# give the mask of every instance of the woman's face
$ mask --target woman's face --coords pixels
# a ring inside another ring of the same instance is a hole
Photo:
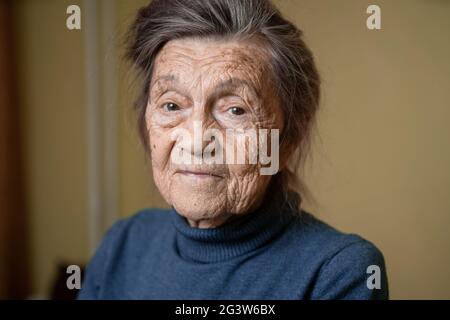
[[[262,163],[250,161],[260,146],[259,137],[268,134],[258,129],[282,129],[283,120],[280,107],[274,94],[266,54],[256,42],[219,41],[204,39],[181,39],[168,42],[156,57],[150,88],[150,94],[145,116],[149,136],[154,180],[164,199],[187,219],[192,226],[203,227],[218,226],[231,216],[248,213],[259,205],[272,176],[261,174]],[[236,161],[239,156],[244,157],[245,161]],[[235,151],[234,158],[229,158],[231,151]],[[248,132],[255,132],[257,139],[253,136]],[[270,141],[268,136],[264,141]]]

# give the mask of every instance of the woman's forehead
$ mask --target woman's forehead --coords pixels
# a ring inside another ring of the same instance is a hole
[[[248,59],[252,60],[263,59],[263,48],[261,43],[251,39],[243,40],[235,40],[203,38],[183,38],[169,41],[162,49],[159,55],[173,58],[176,57],[181,60],[184,58],[192,62],[200,63],[206,61],[210,62],[217,59],[229,61],[235,60]]]
[[[152,81],[153,83],[161,79],[172,81],[176,79],[180,82],[189,82],[197,80],[200,78],[207,82],[223,81],[234,78],[249,82],[256,86],[260,83],[262,78],[266,78],[266,72],[268,68],[267,60],[263,51],[256,43],[240,41],[226,41],[202,39],[181,39],[168,42],[158,55],[155,61],[154,72]]]
[[[241,72],[222,72],[204,73],[200,72],[192,73],[183,72],[182,70],[176,70],[175,72],[168,74],[155,75],[150,86],[150,91],[152,95],[169,91],[175,91],[186,96],[225,95],[235,93],[241,94],[249,98],[254,98],[263,99],[264,93],[264,87],[261,83],[266,80],[262,78],[247,76]]]

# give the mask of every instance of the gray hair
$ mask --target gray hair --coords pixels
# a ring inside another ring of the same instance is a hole
[[[205,37],[241,39],[252,38],[262,39],[271,61],[269,61],[276,93],[280,100],[280,104],[285,120],[284,127],[280,140],[280,147],[291,155],[289,166],[276,175],[274,181],[286,196],[290,190],[296,190],[304,197],[307,190],[295,174],[309,151],[312,129],[319,104],[320,92],[320,78],[311,52],[302,39],[302,32],[293,24],[285,19],[269,0],[153,0],[150,4],[140,9],[127,37],[127,57],[136,67],[144,79],[144,84],[140,95],[135,104],[138,118],[139,134],[147,153],[150,152],[145,120],[145,111],[149,96],[149,85],[151,81],[153,65],[157,54],[165,44],[171,40],[190,37],[200,38]]]

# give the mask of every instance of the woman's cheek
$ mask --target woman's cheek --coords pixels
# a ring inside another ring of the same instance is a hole
[[[185,116],[182,112],[165,112],[161,110],[157,110],[152,114],[151,121],[151,125],[155,127],[166,128],[171,128],[179,125],[183,120]]]
[[[160,171],[167,170],[169,167],[170,154],[173,143],[170,138],[170,129],[163,128],[158,126],[153,126],[149,131],[149,140],[151,151],[151,158],[153,166],[153,170],[158,170]]]
[[[235,213],[243,213],[248,212],[255,203],[255,201],[266,188],[268,181],[267,176],[260,176],[258,170],[257,165],[235,165],[229,166],[230,175],[228,183],[228,196],[232,197],[228,200]]]

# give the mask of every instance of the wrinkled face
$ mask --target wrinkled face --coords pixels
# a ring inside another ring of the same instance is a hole
[[[272,176],[260,174],[262,165],[259,161],[255,163],[249,160],[251,152],[256,150],[244,132],[256,131],[258,137],[263,134],[257,129],[282,129],[283,119],[279,103],[273,92],[266,54],[256,42],[221,41],[205,39],[181,39],[171,41],[165,45],[156,58],[153,72],[148,105],[146,111],[146,122],[149,136],[154,180],[163,197],[171,205],[193,225],[201,225],[200,221],[210,221],[209,228],[220,224],[231,216],[248,213],[259,205]],[[210,155],[224,154],[224,158],[234,150],[238,153],[244,151],[245,163],[234,161],[202,161],[202,156],[209,147]],[[212,139],[196,140],[199,133],[203,134],[208,131],[216,133]],[[174,161],[174,154],[183,154],[193,157],[182,157],[192,161]],[[187,132],[191,134],[191,139],[186,136]]]

